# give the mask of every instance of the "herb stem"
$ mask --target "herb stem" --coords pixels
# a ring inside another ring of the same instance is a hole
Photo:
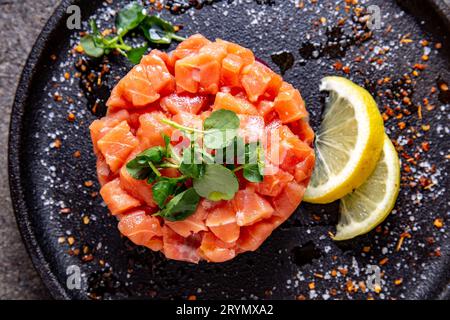
[[[153,172],[159,177],[161,177],[161,173],[159,171],[151,161],[148,162],[148,163]]]
[[[242,165],[238,167],[233,170],[234,173],[239,171],[245,168],[245,167],[246,166]]]
[[[186,38],[179,36],[175,34],[172,34],[171,38],[174,40],[179,41],[177,42],[181,42],[185,40],[186,40]]]
[[[180,166],[179,165],[167,162],[168,163],[163,163],[159,165],[159,168],[172,168],[179,169]]]
[[[180,130],[185,131],[189,133],[204,133],[204,131],[202,130],[197,129],[185,126],[182,125],[174,121],[164,118],[159,120],[161,121],[160,122],[164,123],[173,127]]]

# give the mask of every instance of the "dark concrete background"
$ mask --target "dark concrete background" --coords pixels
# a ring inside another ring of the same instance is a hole
[[[9,193],[7,170],[7,148],[10,114],[16,87],[22,70],[30,50],[43,26],[53,11],[59,0],[0,0],[0,125],[0,299],[48,299],[49,296],[39,277],[34,269],[26,252],[18,231],[15,219],[12,211]]]

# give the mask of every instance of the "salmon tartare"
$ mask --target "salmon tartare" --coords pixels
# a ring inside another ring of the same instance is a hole
[[[299,91],[264,64],[256,60],[252,51],[234,43],[222,40],[211,41],[200,35],[194,35],[181,43],[170,53],[153,50],[147,55],[115,86],[107,103],[108,111],[106,116],[93,122],[90,127],[91,136],[96,157],[98,179],[101,186],[100,193],[109,210],[118,220],[118,230],[134,243],[162,253],[169,259],[197,263],[202,260],[210,262],[225,262],[244,252],[257,250],[273,231],[291,216],[301,202],[313,170],[315,159],[313,148],[314,133],[309,125],[308,113]]]

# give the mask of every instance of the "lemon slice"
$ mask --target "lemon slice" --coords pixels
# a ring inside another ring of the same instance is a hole
[[[373,171],[378,161],[383,147],[384,133],[383,120],[375,102],[371,95],[363,88],[344,78],[338,77],[325,77],[322,81],[320,91],[326,91],[330,93],[323,116],[321,125],[317,133],[315,142],[316,162],[312,177],[304,198],[306,202],[323,204],[335,201],[345,196],[363,184]]]
[[[400,184],[400,162],[396,151],[392,143],[386,134],[384,140],[384,145],[381,157],[373,173],[366,182],[352,193],[341,199],[340,206],[340,218],[337,227],[337,232],[333,240],[346,240],[367,233],[378,225],[387,217],[394,207],[399,192]]]

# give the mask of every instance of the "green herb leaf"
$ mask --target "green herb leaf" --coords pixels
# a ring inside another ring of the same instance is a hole
[[[243,167],[243,175],[245,179],[251,182],[256,182],[254,183],[262,182],[264,178],[264,151],[259,142],[255,143],[250,143],[245,145],[245,164]]]
[[[143,180],[147,179],[152,171],[150,167],[149,167],[147,163],[142,163],[137,157],[126,164],[126,168],[129,174],[135,179],[139,180]]]
[[[164,140],[166,153],[165,156],[168,158],[170,158],[171,154],[171,144],[170,146],[171,139],[167,134],[163,133],[162,135]]]
[[[177,186],[178,180],[174,179],[163,179],[157,182],[152,186],[153,198],[160,208],[163,208],[168,197],[173,194]]]
[[[199,196],[193,188],[190,188],[182,192],[177,195],[168,202],[165,209],[161,210],[158,215],[170,221],[180,221],[185,219],[191,215],[196,211],[200,198]]]
[[[240,121],[237,115],[233,111],[222,109],[215,111],[204,121],[204,143],[207,148],[214,149],[220,149],[226,147],[231,144],[234,140],[237,134],[237,130],[240,125]]]
[[[255,164],[253,165],[246,165],[243,169],[243,174],[244,178],[250,182],[258,183],[263,181],[264,177],[260,172],[259,167],[259,166]]]
[[[142,30],[144,35],[150,42],[158,44],[170,44],[172,40],[181,41],[186,40],[183,38],[175,35],[175,31],[173,25],[169,22],[157,16],[147,16],[140,25],[141,30]]]
[[[143,55],[147,52],[148,48],[148,45],[146,44],[143,46],[134,48],[127,52],[127,58],[134,64],[139,64],[141,60]]]
[[[148,149],[142,152],[135,157],[141,161],[157,163],[161,162],[165,154],[165,150],[164,148],[160,146],[156,146]]]
[[[128,32],[138,27],[141,22],[147,17],[144,11],[144,7],[137,3],[138,2],[134,2],[120,10],[116,19],[116,25],[118,36],[122,37]]]
[[[102,56],[105,52],[104,48],[100,47],[95,39],[96,38],[92,35],[88,34],[81,38],[80,43],[85,53],[89,56],[97,58]]]
[[[197,179],[193,179],[193,186],[195,190],[199,195],[212,201],[229,200],[233,199],[235,194],[239,188],[239,184],[237,179],[235,175],[232,171],[225,167],[221,165],[217,164],[212,164],[206,166],[204,175]]]
[[[205,164],[203,163],[202,150],[193,146],[192,148],[188,148],[184,149],[183,154],[183,158],[179,168],[182,174],[188,177],[193,178],[199,178],[204,172],[205,168]]]

